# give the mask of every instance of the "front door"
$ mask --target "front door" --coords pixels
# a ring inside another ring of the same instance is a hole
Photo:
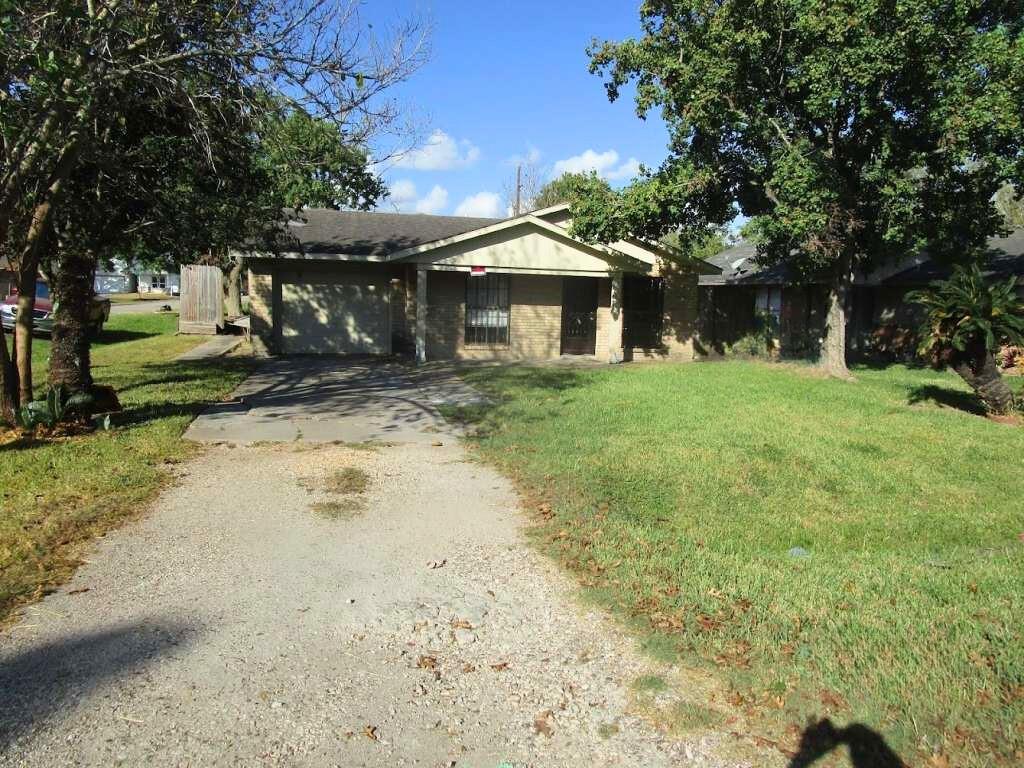
[[[587,277],[563,277],[562,310],[562,329],[561,350],[562,354],[579,355],[594,355],[596,350],[596,327],[598,296],[598,279]]]

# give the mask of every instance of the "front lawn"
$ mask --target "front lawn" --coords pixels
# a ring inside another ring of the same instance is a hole
[[[94,376],[97,382],[114,386],[125,410],[113,431],[39,441],[0,437],[0,624],[14,607],[60,584],[73,571],[87,541],[142,509],[168,480],[168,465],[188,457],[195,448],[179,439],[184,428],[205,403],[222,398],[245,376],[246,360],[238,358],[195,363],[175,363],[174,357],[203,341],[203,337],[175,336],[177,315],[127,314],[111,316],[93,350]],[[34,374],[37,384],[45,384],[49,340],[37,337],[33,346]]]
[[[786,750],[793,750],[808,714],[869,726],[910,762],[929,755],[939,765],[1020,764],[1024,749],[1024,429],[992,422],[968,411],[976,405],[955,376],[900,367],[857,370],[856,384],[822,379],[810,369],[745,362],[578,369],[512,367],[469,369],[464,377],[496,399],[493,407],[461,414],[476,423],[480,455],[516,478],[536,511],[538,540],[579,576],[588,593],[642,628],[645,644],[724,685],[710,705],[726,720],[739,717]]]

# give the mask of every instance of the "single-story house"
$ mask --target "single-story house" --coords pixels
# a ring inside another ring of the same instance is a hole
[[[122,263],[114,262],[114,270],[96,270],[94,277],[94,291],[98,294],[133,293],[138,292],[138,275]]]
[[[256,348],[272,353],[332,354],[414,352],[418,362],[438,360],[550,359],[565,355],[581,355],[614,362],[638,358],[694,359],[697,314],[697,281],[699,273],[717,271],[706,263],[681,260],[659,245],[629,239],[606,246],[588,244],[569,234],[569,206],[563,204],[506,219],[306,209],[282,225],[288,230],[275,252],[248,251],[251,330]]]
[[[756,247],[748,242],[740,242],[707,260],[719,271],[700,276],[700,338],[706,347],[702,352],[719,353],[745,335],[763,331],[772,335],[777,350],[784,356],[815,355],[824,331],[828,289],[821,280],[798,280],[782,265],[762,266],[758,264]],[[868,355],[877,351],[878,344],[891,345],[893,338],[917,330],[921,312],[904,298],[908,291],[926,286],[934,280],[948,278],[951,267],[932,260],[925,252],[886,265],[870,273],[857,275],[852,293],[847,340],[850,353]],[[986,251],[986,273],[996,278],[1020,275],[1019,288],[1024,296],[1024,229],[1017,229],[1006,236],[990,238]]]
[[[158,271],[140,271],[137,276],[137,289],[139,293],[160,293],[168,295],[180,295],[180,275],[174,272]]]

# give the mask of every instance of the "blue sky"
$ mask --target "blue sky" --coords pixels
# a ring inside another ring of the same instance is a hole
[[[395,93],[415,117],[422,138],[421,147],[401,157],[383,172],[393,194],[378,207],[383,210],[421,211],[425,213],[494,216],[506,215],[503,187],[514,174],[515,158],[532,158],[548,179],[564,170],[596,170],[616,185],[627,183],[639,164],[656,166],[666,155],[667,133],[657,113],[643,121],[637,118],[631,97],[609,104],[600,77],[590,74],[585,51],[591,39],[620,39],[639,34],[638,3],[564,0],[508,2],[455,2],[451,0],[371,0],[364,8],[364,15],[376,28],[408,15],[428,16],[433,27],[431,60]]]

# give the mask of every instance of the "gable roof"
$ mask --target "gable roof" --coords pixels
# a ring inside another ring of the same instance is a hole
[[[607,246],[587,243],[573,236],[564,228],[528,213],[508,219],[494,221],[486,226],[404,249],[391,255],[388,260],[399,260],[454,244],[478,238],[507,229],[524,225],[530,225],[551,235],[571,242],[581,249],[603,258],[613,257],[633,259]]]
[[[645,245],[635,244],[626,252],[614,246],[587,243],[571,235],[566,228],[530,213],[505,219],[355,211],[341,211],[330,209],[304,209],[299,212],[288,211],[278,236],[276,248],[280,254],[293,258],[331,258],[376,261],[400,261],[453,244],[484,237],[493,233],[525,225],[572,244],[580,250],[608,261],[621,261],[625,264],[654,264],[657,251]],[[546,214],[569,208],[568,204],[560,204],[539,211]]]
[[[285,225],[282,248],[295,250],[305,254],[328,254],[384,257],[402,250],[494,224],[501,219],[358,211],[340,211],[329,209],[304,209],[297,213],[292,213]]]

